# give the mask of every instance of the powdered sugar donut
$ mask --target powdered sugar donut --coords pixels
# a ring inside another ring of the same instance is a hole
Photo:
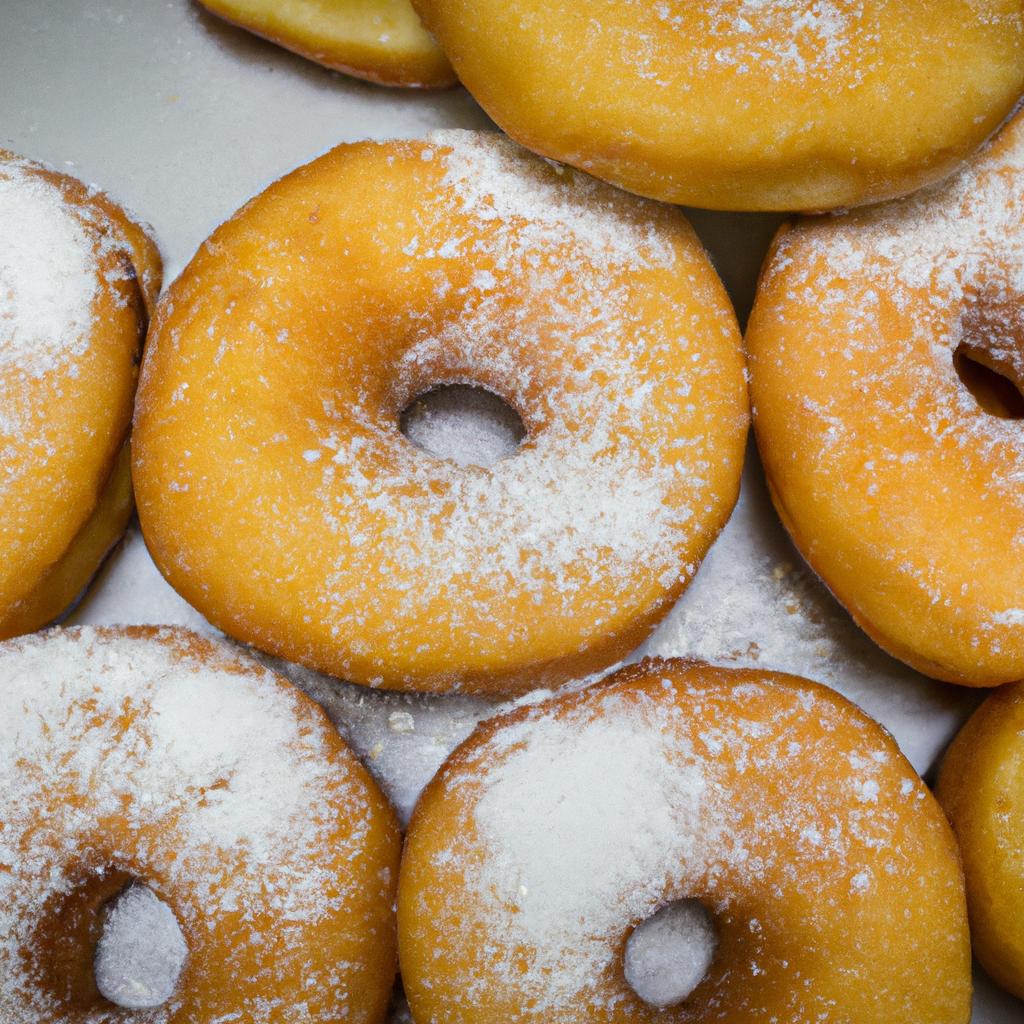
[[[675,600],[724,523],[736,499],[748,419],[743,364],[734,314],[705,253],[682,215],[537,160],[494,134],[446,133],[430,142],[344,145],[272,186],[216,232],[165,296],[148,345],[136,416],[134,479],[143,531],[154,560],[174,587],[220,628],[261,648],[359,683],[396,688],[508,692],[544,685],[606,666],[637,645]],[[485,468],[433,457],[412,444],[398,429],[403,408],[439,384],[482,385],[517,409],[528,435],[516,453]]]
[[[160,258],[152,241],[113,202],[77,181],[0,151],[0,460],[0,638],[33,631],[57,616],[80,592],[127,524],[132,508],[127,440],[141,347],[147,324],[147,308],[160,288]]]
[[[395,972],[393,902],[399,847],[397,825],[384,798],[317,706],[289,684],[233,649],[179,629],[60,630],[0,645],[0,782],[5,800],[0,825],[0,1016],[6,1024],[141,1022],[148,1024],[225,1021],[383,1021]],[[134,1014],[101,998],[92,969],[105,904],[133,884],[149,890],[132,888],[107,925],[124,930],[118,919],[159,898],[178,921],[188,955],[170,998],[157,1007],[137,985],[122,1006],[149,1007]]]
[[[322,65],[378,84],[419,88],[434,88],[452,85],[456,80],[453,70],[435,41],[423,26],[408,0],[198,0],[211,12]]]
[[[780,235],[764,273],[747,334],[758,440],[776,507],[803,554],[865,630],[885,649],[930,676],[967,685],[986,686],[1024,678],[1024,432],[1018,419],[1024,412],[1024,324],[1020,312],[1024,291],[1024,219],[1019,198],[1024,182],[1024,118],[1019,117],[950,183],[899,202],[841,217],[802,221]]]
[[[759,210],[826,209],[888,199],[946,176],[998,126],[1024,91],[1024,5],[1018,0],[694,0],[582,0],[554,5],[544,0],[413,0],[467,88],[501,127],[533,151],[581,168],[629,190],[666,201],[722,209]]]
[[[649,661],[622,671],[604,683],[490,720],[456,750],[423,795],[409,826],[399,885],[399,945],[403,982],[416,1024],[479,1024],[498,1020],[526,1024],[632,1024],[660,1021],[792,1022],[856,1021],[860,1024],[963,1024],[970,1019],[970,960],[963,885],[951,831],[936,803],[886,732],[836,693],[797,677],[674,661]],[[657,943],[669,942],[673,957],[661,956]],[[652,1001],[641,1001],[627,977]]]

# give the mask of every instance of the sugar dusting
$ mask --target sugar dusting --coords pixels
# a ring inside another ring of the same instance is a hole
[[[41,1019],[63,1020],[56,997],[38,986],[33,934],[45,921],[50,901],[73,890],[83,870],[122,869],[142,881],[159,879],[161,892],[175,891],[174,914],[200,966],[212,931],[230,917],[237,945],[259,959],[265,927],[286,944],[267,944],[272,960],[260,964],[266,983],[256,1004],[239,992],[237,1008],[246,1019],[304,1020],[302,1006],[278,1005],[274,979],[304,972],[307,982],[337,994],[339,1008],[347,1000],[345,965],[332,965],[326,973],[310,964],[304,952],[304,930],[345,910],[357,880],[339,876],[329,864],[358,857],[369,826],[364,791],[356,778],[340,774],[328,723],[298,693],[275,683],[269,671],[224,647],[201,662],[173,630],[157,634],[162,642],[83,629],[45,633],[0,647],[0,784],[6,799],[0,830],[0,1011],[5,1024],[35,1024]],[[159,960],[156,978],[126,979],[122,970],[147,966],[146,951],[126,952],[122,942],[143,938],[137,894],[107,920],[114,933],[101,952],[99,970],[118,992],[137,981],[155,997],[168,977],[173,944]],[[103,821],[113,821],[133,840],[126,848],[104,849]],[[181,1007],[181,993],[170,993],[168,1001],[145,1017],[152,1024],[173,1020]],[[339,839],[338,815],[352,815],[353,829]],[[123,1019],[113,1010],[89,1018],[99,1023]],[[329,863],[322,854],[329,837],[334,846]]]
[[[878,32],[867,3],[859,0],[709,0],[696,4],[683,0],[625,0],[634,10],[631,24],[617,35],[617,57],[650,85],[663,88],[677,84],[673,64],[683,54],[696,71],[711,75],[764,76],[791,86],[795,77],[820,81],[840,77],[846,87],[854,86],[875,66]],[[593,32],[607,47],[608,35],[595,24]]]
[[[775,78],[787,75],[824,77],[842,64],[845,73],[859,77],[870,63],[868,43],[871,37],[871,29],[865,18],[865,4],[859,0],[739,0],[713,0],[700,6],[711,30],[708,63],[731,66],[739,74],[755,70],[769,70]],[[663,2],[654,5],[660,21],[671,22],[673,4]],[[855,46],[859,60],[850,59]]]
[[[1018,117],[955,177],[900,201],[803,223],[783,236],[764,280],[779,298],[773,309],[765,302],[759,314],[795,340],[784,338],[753,360],[756,396],[758,374],[783,386],[814,440],[806,455],[795,452],[805,474],[815,474],[825,488],[863,507],[889,510],[871,551],[888,566],[893,588],[909,587],[940,614],[951,616],[978,654],[997,656],[1024,621],[1018,611],[1024,591],[981,567],[988,555],[976,553],[978,579],[961,578],[957,568],[980,537],[991,537],[1014,566],[1024,564],[1024,435],[1020,422],[988,414],[959,378],[952,355],[965,343],[1019,387],[1024,386],[1024,235],[1020,197],[1024,171],[1024,122]],[[823,327],[837,356],[831,369],[809,371],[796,340],[805,318]],[[948,519],[957,499],[953,487],[980,494],[989,511]],[[942,529],[921,537],[914,528],[925,517],[944,520]],[[905,491],[909,473],[920,485],[912,498]],[[890,343],[894,323],[902,334],[899,344]],[[928,564],[915,564],[924,547]]]
[[[395,143],[375,159],[412,162],[409,174],[395,175],[383,211],[400,205],[401,221],[381,227],[380,256],[427,290],[425,309],[387,306],[379,313],[391,363],[372,372],[394,390],[398,409],[429,387],[467,383],[494,390],[520,413],[530,437],[515,454],[486,467],[429,457],[400,435],[393,409],[382,409],[377,387],[358,387],[366,370],[358,337],[338,342],[350,387],[344,406],[326,392],[305,421],[273,438],[274,452],[289,451],[303,480],[303,500],[292,505],[288,533],[324,539],[316,553],[280,544],[275,530],[267,531],[269,498],[238,501],[235,512],[268,539],[246,572],[274,593],[284,578],[300,574],[310,582],[302,612],[319,625],[321,649],[333,644],[336,673],[373,685],[406,683],[396,666],[436,664],[429,686],[458,686],[465,666],[513,659],[536,645],[540,609],[566,623],[565,647],[584,651],[652,608],[691,579],[732,496],[730,474],[739,474],[738,443],[747,424],[734,322],[672,212],[535,158],[493,134],[444,131],[421,143]],[[175,364],[185,382],[159,415],[184,433],[203,420],[219,384],[209,352],[238,350],[256,366],[302,358],[299,339],[283,326],[294,311],[274,296],[261,294],[250,309],[196,309],[208,322],[195,341],[205,351]],[[194,472],[190,452],[200,444],[256,496],[265,493],[262,453],[232,454],[231,434],[251,428],[231,412],[214,438],[178,439],[183,454],[167,487],[184,514],[209,516],[223,506],[224,491],[210,475]],[[198,328],[179,311],[200,301],[198,282],[189,281],[186,294],[174,295],[179,317],[157,332],[156,350],[180,349]],[[281,624],[269,609],[253,641],[280,649]],[[213,536],[205,549],[176,557],[174,569],[184,577],[213,555]],[[290,243],[276,240],[273,273],[296,270]],[[227,248],[216,253],[224,274],[248,273]],[[140,423],[155,415],[147,409],[153,343],[141,390]],[[409,193],[408,178],[425,164],[429,183]],[[644,280],[661,281],[656,302]],[[250,619],[240,601],[231,614]]]
[[[698,470],[683,482],[684,468],[666,456],[677,439],[672,429],[653,432],[646,452],[626,433],[642,424],[650,394],[666,385],[662,380],[636,384],[634,356],[621,339],[632,332],[637,349],[686,342],[649,336],[630,314],[630,286],[613,281],[614,272],[646,265],[671,266],[675,255],[650,225],[630,219],[606,187],[568,170],[557,173],[502,140],[468,132],[441,132],[430,136],[446,169],[447,202],[491,226],[491,240],[453,240],[446,258],[484,260],[492,267],[490,284],[477,276],[478,299],[439,332],[416,339],[403,354],[398,379],[430,376],[425,368],[446,364],[472,367],[482,379],[499,381],[504,395],[520,409],[535,410],[536,349],[543,344],[564,361],[569,386],[553,386],[539,399],[552,414],[531,444],[479,474],[399,448],[390,471],[381,469],[376,447],[362,437],[325,439],[323,504],[330,509],[346,493],[377,512],[375,540],[399,577],[418,576],[422,582],[403,595],[413,620],[462,577],[484,578],[493,594],[526,593],[537,602],[571,603],[582,577],[631,583],[640,564],[666,587],[689,570],[677,562],[680,534],[689,539],[697,528],[693,514],[706,498],[706,483]],[[493,274],[526,275],[534,293],[554,305],[554,317],[531,300],[528,310],[506,310],[507,297]],[[352,530],[352,518],[341,508],[327,520],[333,532]],[[557,251],[572,264],[572,280],[545,265]],[[344,603],[360,605],[350,587],[366,589],[345,567]],[[450,595],[454,605],[470,597],[460,589]],[[712,457],[700,443],[693,462]],[[376,443],[392,449],[395,441],[385,435]],[[715,372],[712,367],[696,365],[695,374]],[[435,252],[415,249],[416,255],[428,258]],[[570,340],[566,322],[579,330]],[[378,587],[380,574],[364,577]]]
[[[150,1009],[158,1007],[172,997],[188,953],[187,944],[172,910],[146,886],[132,884],[106,908],[101,936],[97,946],[94,969],[96,984],[100,994],[118,1006],[129,1009]]]
[[[533,961],[525,977],[529,1005],[552,1010],[562,1004],[567,992],[588,990],[613,970],[613,937],[626,921],[646,918],[659,902],[666,864],[697,861],[718,835],[721,825],[702,814],[709,783],[689,749],[675,749],[665,736],[668,724],[657,712],[637,715],[605,698],[599,705],[603,714],[560,717],[542,714],[500,732],[488,746],[488,766],[473,819],[486,855],[470,885],[496,918],[495,932],[512,946],[526,945]]]
[[[890,844],[896,808],[920,807],[927,791],[909,768],[896,760],[881,731],[807,690],[776,691],[771,683],[744,682],[722,689],[693,687],[685,705],[676,704],[676,685],[668,677],[640,699],[627,686],[602,687],[535,706],[463,748],[462,760],[440,775],[450,812],[458,801],[465,804],[430,858],[431,887],[440,886],[450,897],[440,912],[434,899],[425,932],[448,936],[460,950],[482,946],[454,976],[447,971],[444,998],[457,1008],[515,1003],[525,1020],[557,1019],[572,1006],[612,1006],[624,999],[621,958],[627,934],[667,902],[706,892],[711,914],[727,913],[737,898],[738,877],[773,901],[820,899],[824,916],[836,894],[869,897],[879,875],[915,876],[918,837],[906,836],[902,849]],[[634,949],[631,971],[651,984],[652,1002],[676,996],[683,987],[663,971],[684,946],[690,952],[694,984],[706,973],[712,946],[693,928],[653,928],[647,948]],[[753,921],[745,932],[752,974],[787,969],[775,960],[762,922]],[[713,1008],[735,982],[718,978],[708,997]],[[769,726],[758,717],[771,693],[774,720]],[[775,793],[764,803],[755,796],[766,783]],[[715,724],[699,725],[705,710]]]
[[[0,168],[0,373],[9,373],[12,368],[38,378],[85,349],[92,323],[92,304],[97,288],[97,265],[93,244],[82,222],[56,186],[16,163],[1,163]]]
[[[767,272],[770,281],[785,273],[789,295],[796,297],[812,286],[823,293],[822,308],[831,317],[847,316],[840,354],[849,361],[852,352],[871,352],[880,344],[887,302],[904,314],[912,335],[877,368],[877,382],[865,376],[859,384],[868,401],[876,400],[887,419],[898,411],[885,405],[885,387],[876,399],[872,384],[903,376],[919,382],[902,414],[911,418],[936,393],[941,407],[927,416],[926,427],[935,441],[956,440],[966,450],[1009,453],[1016,467],[1009,477],[993,476],[990,482],[1005,500],[1024,506],[1024,433],[1016,422],[986,415],[956,375],[951,355],[962,342],[980,344],[1017,382],[1024,383],[1024,338],[1019,309],[1024,290],[1024,235],[1019,186],[1024,177],[1024,122],[1019,118],[949,181],[898,201],[810,223],[785,235]],[[844,444],[848,427],[832,421],[827,406],[814,410],[825,423],[828,447]],[[921,291],[930,292],[922,304]]]

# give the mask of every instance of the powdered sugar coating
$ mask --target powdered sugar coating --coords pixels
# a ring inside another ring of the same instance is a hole
[[[0,373],[9,373],[12,367],[31,376],[40,376],[77,353],[88,343],[92,320],[92,304],[97,288],[98,269],[92,243],[79,217],[54,184],[13,164],[0,166],[0,362]]]
[[[566,678],[568,661],[579,660],[584,673],[625,653],[687,583],[735,500],[747,417],[740,351],[733,316],[703,252],[679,215],[532,157],[495,135],[462,132],[433,135],[427,142],[341,148],[269,189],[208,243],[165,302],[143,373],[136,428],[136,480],[142,524],[161,569],[216,624],[251,643],[364,684],[427,689],[535,686]],[[397,431],[398,414],[416,394],[452,382],[475,384],[496,392],[519,412],[529,435],[516,454],[483,469],[427,456]],[[243,589],[222,582],[223,533],[200,526],[224,515],[258,543],[238,552]],[[281,380],[319,372],[326,359],[333,370],[294,411],[277,412]],[[372,232],[337,199],[376,174]],[[352,278],[372,297],[372,309],[356,317],[325,282]],[[210,281],[231,290],[255,276],[275,286],[243,291],[226,307],[210,300]],[[257,392],[245,403],[220,401],[238,378]],[[300,302],[307,261],[328,259]],[[392,300],[397,276],[416,297]],[[274,601],[286,580],[290,602]],[[319,538],[307,551],[295,537]],[[262,262],[249,263],[257,238]]]
[[[0,1010],[6,1024],[72,1020],[60,992],[89,950],[75,949],[50,988],[46,935],[57,905],[75,898],[81,887],[114,872],[151,886],[176,915],[192,954],[180,985],[167,1003],[145,1015],[146,1024],[202,1019],[307,1020],[309,1012],[297,994],[311,984],[320,989],[313,1004],[343,1012],[368,968],[356,962],[323,964],[309,942],[337,945],[337,936],[363,931],[387,962],[388,933],[369,909],[375,898],[388,907],[392,881],[381,867],[388,860],[367,847],[379,825],[379,799],[318,708],[267,670],[243,656],[182,631],[99,631],[83,628],[44,634],[0,646],[0,785],[6,797],[0,832]],[[88,1013],[90,1023],[124,1020],[123,1011],[98,1002]],[[202,992],[213,963],[225,991]],[[250,986],[251,970],[259,972],[259,985]],[[363,1021],[358,999],[351,1011]]]
[[[948,828],[926,789],[883,731],[831,692],[790,677],[654,661],[626,671],[609,682],[487,723],[453,755],[425,795],[410,828],[398,900],[405,988],[419,1024],[457,1024],[485,1019],[558,1022],[655,1020],[659,1011],[639,1001],[624,982],[622,962],[628,931],[668,901],[698,896],[715,918],[721,944],[709,976],[676,1020],[782,1019],[809,1023],[833,1004],[856,1020],[883,1021],[894,1007],[918,1006],[922,1020],[947,1021],[969,1005],[968,962],[962,888]],[[866,948],[882,911],[900,916],[913,968],[879,967]],[[936,972],[925,981],[916,965],[931,956]],[[884,996],[874,991],[871,976],[887,979]]]
[[[953,354],[963,347],[1015,383],[1024,386],[1024,332],[1019,312],[1024,290],[1024,223],[1019,196],[1024,174],[1024,123],[1018,118],[962,172],[946,183],[888,205],[804,223],[783,235],[768,266],[748,337],[761,445],[767,469],[803,551],[843,601],[882,634],[882,642],[928,674],[989,685],[1018,677],[1024,669],[1024,620],[1018,613],[1024,598],[1024,432],[1019,421],[987,412],[958,376]],[[920,628],[896,624],[878,604],[879,595],[891,592],[924,623]],[[963,650],[945,650],[942,631],[959,636]],[[831,509],[851,525],[833,530]],[[815,497],[807,502],[800,492],[806,486]]]
[[[145,332],[147,305],[160,286],[160,259],[146,232],[105,196],[74,179],[0,150],[0,552],[0,637],[25,632],[46,624],[83,588],[129,515],[126,464],[118,465],[130,423],[137,364]]]
[[[877,39],[865,14],[865,4],[859,0],[752,0],[711,0],[700,5],[700,13],[710,31],[706,38],[714,43],[700,52],[700,67],[727,66],[740,75],[769,72],[775,81],[799,75],[821,80],[841,69],[841,73],[856,82],[872,67],[871,43]],[[685,5],[662,0],[654,5],[657,17],[663,24],[678,26],[682,23],[680,8]]]
[[[537,951],[527,973],[528,1001],[540,1010],[558,1009],[568,992],[588,989],[610,968],[610,936],[624,922],[646,917],[659,900],[665,863],[678,859],[682,864],[700,858],[703,846],[720,840],[717,824],[703,818],[707,781],[688,748],[676,750],[664,739],[664,721],[606,706],[600,718],[539,718],[506,730],[489,753],[496,760],[486,770],[473,818],[485,860],[478,875],[470,883],[502,922],[494,931],[512,945]],[[605,765],[630,783],[593,788]],[[634,785],[643,779],[644,797],[639,800]],[[515,964],[504,981],[511,982],[520,966]],[[471,983],[467,998],[481,994]]]

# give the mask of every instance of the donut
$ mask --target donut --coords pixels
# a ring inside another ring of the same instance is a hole
[[[593,0],[555,5],[539,0],[412,0],[449,57],[462,83],[507,134],[536,152],[577,167],[632,192],[669,202],[725,210],[819,210],[885,200],[944,177],[996,129],[1024,90],[1024,3],[1014,0],[824,0],[716,0],[639,3],[629,0]]]
[[[1024,221],[1017,195],[1024,186],[1024,119],[1019,117],[954,180],[926,192],[879,208],[798,222],[781,231],[763,273],[746,335],[757,439],[775,506],[802,554],[866,632],[884,649],[930,677],[971,686],[989,686],[1024,678],[1024,435],[1009,404],[1024,382],[1024,333],[1018,307],[1024,292]]]
[[[682,215],[533,158],[496,134],[455,132],[420,141],[343,145],[273,185],[214,233],[167,294],[156,317],[141,376],[134,435],[134,478],[143,534],[157,566],[176,589],[219,628],[264,650],[360,684],[410,690],[515,693],[586,674],[613,663],[642,641],[690,580],[736,501],[748,420],[743,358],[734,313],[708,258]],[[482,467],[428,454],[398,429],[403,408],[441,385],[474,385],[498,395],[519,415],[528,435],[511,456]]]
[[[968,906],[974,952],[986,971],[1003,987],[1024,1000],[1024,797],[1020,781],[1024,775],[1024,683],[1002,687],[984,701],[959,733],[944,758],[939,771],[936,795],[951,821],[960,845],[966,881]]]
[[[0,644],[0,779],[5,793],[0,821],[0,1016],[6,1024],[185,1024],[186,1021],[383,1022],[395,971],[394,905],[399,846],[398,828],[386,800],[316,704],[278,676],[223,642],[213,642],[178,628],[61,629]],[[100,939],[116,941],[119,919],[161,901],[188,949],[178,981],[163,1004],[129,999],[116,1005],[100,995],[92,964]],[[116,936],[99,935],[105,908],[123,894],[106,921]]]
[[[633,1024],[673,1021],[784,1022],[855,1021],[859,1024],[965,1024],[971,1015],[970,955],[963,884],[952,832],[936,802],[885,731],[836,692],[797,677],[762,671],[720,668],[676,659],[629,666],[604,682],[490,719],[454,752],[420,798],[407,834],[398,892],[399,955],[404,986],[416,1024],[542,1024]],[[716,938],[709,955],[693,956],[692,939],[706,940],[710,930]]]
[[[35,630],[58,616],[84,588],[111,547],[120,537],[132,513],[128,435],[142,343],[161,280],[160,255],[148,235],[108,198],[73,179],[0,150],[0,464],[0,639]]]
[[[376,84],[416,88],[438,88],[452,85],[456,80],[453,70],[436,42],[426,30],[408,0],[198,0],[209,12],[321,65]]]

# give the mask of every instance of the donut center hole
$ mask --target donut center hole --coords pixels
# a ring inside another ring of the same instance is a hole
[[[627,940],[624,959],[624,970],[626,981],[641,1000],[655,1007],[664,1008],[676,1005],[686,1000],[705,978],[714,959],[718,942],[716,929],[709,913],[700,901],[691,898],[668,903],[637,926]]]
[[[497,394],[480,386],[456,384],[435,387],[415,398],[403,411],[400,418],[400,430],[414,445],[431,454],[463,466],[490,467],[500,460],[515,454],[528,434],[519,414]]]
[[[146,886],[133,882],[102,909],[102,928],[94,959],[94,975],[97,988],[104,998],[122,1008],[133,1010],[153,1009],[162,1005],[174,995],[188,954],[186,941],[173,911]]]
[[[1024,419],[1024,396],[1018,383],[1009,375],[1000,369],[998,362],[986,356],[982,350],[964,341],[955,351],[953,357],[954,368],[961,382],[984,411],[999,418],[1018,420]]]

